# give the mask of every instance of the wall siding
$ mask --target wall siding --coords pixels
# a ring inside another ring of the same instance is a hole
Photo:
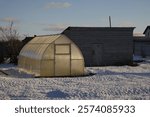
[[[150,41],[148,42],[147,40],[146,42],[142,41],[134,41],[134,55],[136,55],[144,57],[150,56]]]
[[[132,62],[133,50],[133,28],[105,28],[91,29],[83,30],[79,28],[79,30],[75,28],[69,28],[71,29],[66,29],[63,33],[76,43],[78,45],[82,52],[85,60],[85,65],[88,66],[94,66],[113,65],[117,65],[128,64]],[[98,45],[94,49],[93,45],[96,44]],[[96,59],[97,57],[98,59],[98,60]]]

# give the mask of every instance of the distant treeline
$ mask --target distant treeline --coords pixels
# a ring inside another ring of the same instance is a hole
[[[4,41],[0,41],[0,63],[4,63],[4,62],[17,64],[18,60],[18,56],[20,51],[22,47],[22,42],[21,41],[17,39],[13,39],[13,40]]]
[[[17,56],[18,56],[20,51],[22,47],[22,43],[19,39],[19,34],[15,27],[14,28],[14,24],[12,20],[11,22],[9,22],[8,26],[0,26],[0,63],[6,62],[6,61],[10,63],[15,63],[16,65],[18,61]]]

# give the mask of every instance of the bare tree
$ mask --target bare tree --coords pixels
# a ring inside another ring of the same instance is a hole
[[[10,62],[13,63],[17,63],[17,57],[20,51],[21,47],[21,41],[19,39],[19,34],[17,30],[18,29],[15,29],[13,21],[12,20],[9,24],[9,26],[5,27],[0,27],[0,30],[1,40],[4,44],[5,42],[5,52],[8,52],[6,53],[8,54],[5,53],[5,58],[10,58]]]

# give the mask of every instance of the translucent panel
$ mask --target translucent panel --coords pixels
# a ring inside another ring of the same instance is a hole
[[[21,60],[22,62],[21,61],[22,66],[20,66],[24,68],[26,63],[25,59],[26,60],[25,56],[24,58],[23,56]]]
[[[78,47],[74,44],[71,44],[71,59],[83,59],[82,53],[81,52]]]
[[[35,74],[39,73],[40,69],[40,61],[33,59],[21,56],[20,58],[19,56],[19,61],[18,65],[19,63],[19,68],[25,69],[22,71],[26,71],[26,72]]]
[[[31,65],[30,69],[31,67],[30,71],[34,73],[39,73],[40,69],[40,61],[33,59],[31,61]]]
[[[41,66],[40,65],[41,61],[39,60],[33,60],[35,61],[34,68],[34,73],[36,73],[40,74],[40,68]]]
[[[23,55],[23,54],[25,50],[26,47],[27,49],[28,44],[27,44],[21,49],[23,50],[21,50],[19,55]]]
[[[23,65],[23,56],[20,55],[18,61],[18,66],[20,69]]]
[[[29,63],[30,65],[29,60],[27,57],[25,60],[24,68],[29,71],[30,71],[29,68]]]
[[[39,59],[41,59],[45,50],[48,46],[50,44],[29,44],[24,48],[23,49],[23,50],[20,55],[26,56],[30,58]]]
[[[48,46],[43,54],[43,59],[54,59],[54,44],[52,44]]]
[[[55,45],[55,53],[58,54],[70,54],[70,45]]]
[[[23,47],[23,48],[20,53],[19,58],[18,64],[19,68],[20,68],[29,73],[31,73],[37,76],[63,76],[78,75],[82,75],[84,72],[84,60],[81,52],[77,46],[70,40],[65,36],[63,35],[54,35],[52,36],[42,36],[36,37]]]
[[[65,35],[61,35],[55,42],[55,44],[67,44],[71,43],[70,39],[68,39]]]
[[[20,55],[27,56],[29,54],[27,54],[30,49],[30,46],[32,45],[28,44],[25,46],[23,46],[25,47],[21,50]]]
[[[25,55],[26,51],[28,51],[29,44],[28,46],[28,44],[24,46],[20,53],[20,55],[26,56]]]
[[[26,47],[22,53],[22,55],[29,57],[32,57],[32,54],[34,54],[34,46],[33,46],[30,44],[29,43],[27,47],[26,45]]]
[[[55,76],[66,76],[70,75],[70,55],[55,55]]]
[[[44,52],[48,46],[48,44],[39,44],[38,50],[36,50],[36,52],[37,58],[41,59],[43,55]]]
[[[31,62],[32,62],[30,67],[30,69],[31,67],[30,72],[36,74],[34,75],[40,74],[40,68],[41,66],[40,65],[41,61],[39,60],[32,59]]]
[[[42,44],[46,43],[44,44],[51,43],[57,39],[60,35],[54,35],[52,36],[38,36],[32,39],[29,43],[34,43],[39,44],[37,43],[41,44],[44,43]]]
[[[84,61],[82,60],[71,60],[71,75],[74,76],[79,75],[83,75],[84,73]]]
[[[54,60],[44,60],[42,61],[41,62],[41,76],[54,76]]]

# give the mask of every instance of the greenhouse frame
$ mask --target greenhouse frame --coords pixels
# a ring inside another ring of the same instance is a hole
[[[82,54],[80,50],[76,45],[74,42],[72,42],[69,38],[62,34],[57,34],[59,35],[38,36],[35,37],[24,46],[21,51],[19,55],[18,66],[20,70],[28,73],[33,74],[36,76],[73,76],[84,75],[84,59]]]

